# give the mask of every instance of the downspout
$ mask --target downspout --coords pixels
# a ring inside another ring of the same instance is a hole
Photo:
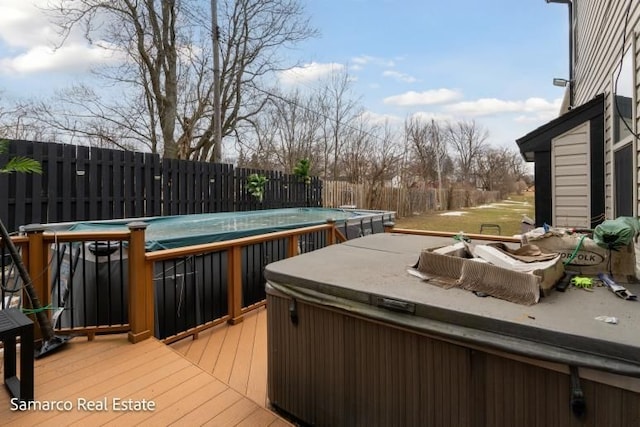
[[[573,5],[571,0],[566,1],[568,5],[569,25],[569,90],[569,109],[573,109],[574,105],[574,42],[573,19]]]
[[[569,94],[569,110],[573,108],[574,104],[574,69],[573,65],[574,51],[574,44],[573,21],[573,7],[572,0],[546,0],[547,3],[559,3],[568,5],[569,27],[569,82],[568,86]]]

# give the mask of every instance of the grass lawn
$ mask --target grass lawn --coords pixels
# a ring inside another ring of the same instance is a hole
[[[512,195],[506,200],[492,204],[462,209],[458,211],[438,212],[430,212],[415,216],[397,219],[396,228],[402,228],[451,232],[480,233],[481,224],[495,224],[500,226],[500,235],[509,236],[520,233],[523,214],[534,219],[534,192],[527,192],[522,195]],[[498,234],[497,228],[485,228],[482,234]]]

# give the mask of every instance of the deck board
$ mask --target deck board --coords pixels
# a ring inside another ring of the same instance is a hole
[[[137,399],[144,398],[147,389],[152,389],[157,395],[161,395],[198,375],[201,372],[191,366],[184,366],[180,369],[174,366],[168,366],[167,371],[168,375],[159,377],[159,381],[153,382],[150,384],[141,384],[140,387],[130,386],[128,390],[123,393],[123,398],[127,398]],[[112,422],[117,418],[121,417],[122,414],[115,412],[111,412],[107,414],[89,414],[72,424],[80,426],[89,425],[97,425],[98,423],[106,424]],[[165,400],[158,399],[154,400],[160,407]],[[131,414],[125,418],[127,422],[133,422]],[[176,371],[169,372],[172,367]]]
[[[245,396],[246,390],[238,390],[210,374],[217,368],[227,379],[247,388],[253,367],[250,361],[256,357],[255,351],[248,356],[237,357],[231,349],[213,349],[221,343],[234,346],[244,352],[254,345],[242,332],[253,336],[260,343],[258,328],[260,321],[257,315],[255,320],[248,319],[247,328],[221,328],[216,334],[202,335],[199,340],[178,342],[169,347],[152,338],[134,345],[128,342],[125,335],[99,336],[90,342],[83,338],[75,338],[60,351],[35,361],[35,397],[38,402],[57,400],[70,401],[74,408],[70,411],[12,411],[8,394],[3,386],[0,392],[0,424],[19,426],[46,423],[52,425],[111,425],[121,427],[125,425],[236,425],[290,425],[285,421],[264,407],[264,402],[257,402]],[[111,398],[153,400],[157,406],[154,412],[118,412],[113,410]],[[106,411],[83,411],[78,405],[78,398],[93,400],[107,399],[108,407]],[[235,361],[249,363],[249,367],[233,366]],[[209,367],[208,372],[197,366],[198,361]]]
[[[219,358],[222,346],[224,344],[229,328],[227,325],[221,325],[201,333],[199,340],[206,340],[207,343],[203,352],[198,359],[188,359],[191,360],[207,372],[212,374]]]
[[[238,400],[238,401],[210,420],[202,425],[205,426],[216,426],[223,427],[232,425],[235,426],[247,417],[247,412],[252,413],[257,406],[257,404],[247,399]]]
[[[204,370],[213,374],[216,378],[230,386],[241,394],[248,397],[262,407],[268,407],[267,394],[267,325],[266,307],[261,307],[245,315],[243,322],[235,325],[222,324],[199,333],[196,339],[188,338],[174,343],[170,346]]]
[[[251,362],[250,371],[245,395],[261,405],[267,407],[267,321],[266,310],[261,310],[257,315],[257,321],[253,355]]]
[[[194,340],[183,340],[189,342],[190,344],[187,350],[184,355],[190,360],[200,360],[207,346],[209,339],[196,339]]]
[[[228,388],[214,398],[202,403],[195,409],[188,414],[175,421],[174,425],[187,427],[204,424],[234,405],[239,401],[244,401],[252,409],[245,411],[243,419],[247,417],[247,413],[251,413],[253,409],[258,406],[254,403],[247,399],[242,399],[242,396],[235,390]]]
[[[254,349],[254,344],[256,336],[256,325],[258,316],[254,314],[246,318],[242,323],[242,328],[232,367],[228,384],[235,389],[245,391],[247,387],[251,365],[251,361]]]
[[[217,378],[225,383],[229,383],[232,370],[244,323],[243,321],[234,328],[228,328],[214,368],[212,373]]]
[[[249,417],[245,418],[242,422],[238,423],[237,427],[266,427],[271,425],[274,421],[276,417],[268,412],[259,410],[257,407],[256,409]]]
[[[186,418],[188,414],[197,410],[208,401],[213,401],[224,405],[224,401],[221,402],[219,397],[227,392],[234,393],[237,399],[241,399],[240,395],[223,384],[218,382],[214,383],[208,381],[200,387],[192,387],[188,385],[174,389],[168,395],[175,403],[167,406],[162,410],[148,416],[140,425],[152,427],[158,425],[159,421],[168,422],[172,425],[182,418]],[[226,405],[218,409],[223,410],[227,407]],[[184,399],[185,395],[190,398]]]
[[[184,356],[186,356],[187,353],[193,341],[191,340],[180,340],[172,345],[172,348],[177,352]]]

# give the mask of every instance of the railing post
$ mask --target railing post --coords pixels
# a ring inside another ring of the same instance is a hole
[[[228,250],[228,309],[230,317],[228,323],[235,324],[242,322],[243,318],[242,311],[242,302],[243,298],[242,289],[242,257],[241,246],[236,245]]]
[[[49,279],[47,257],[48,259],[48,252],[45,246],[43,237],[44,227],[39,224],[32,224],[25,227],[25,231],[29,239],[28,248],[28,260],[27,268],[33,287],[42,307],[47,307],[50,303],[50,294],[48,285]],[[34,337],[36,341],[42,340],[42,334],[40,328],[35,328]],[[47,310],[45,315],[49,316],[49,311]],[[29,300],[24,298],[23,294],[23,300]]]
[[[128,255],[129,293],[129,304],[128,308],[129,322],[131,329],[128,334],[128,338],[131,343],[136,343],[151,337],[154,333],[154,312],[155,308],[154,299],[153,276],[152,263],[146,266],[145,257],[145,231],[148,225],[143,222],[133,222],[128,224],[130,232]]]
[[[327,224],[331,225],[331,227],[328,231],[328,236],[327,243],[328,245],[332,245],[336,243],[336,220],[331,218],[326,220]]]
[[[298,255],[298,250],[299,236],[297,235],[292,235],[288,238],[287,253],[287,257],[289,258]]]

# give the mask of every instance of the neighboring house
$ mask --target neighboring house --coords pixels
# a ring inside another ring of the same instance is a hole
[[[640,74],[640,42],[635,32],[640,29],[640,2],[631,0],[545,0],[549,3],[565,3],[569,9],[557,13],[569,13],[570,22],[569,49],[570,69],[567,88],[560,116],[516,141],[525,160],[535,162],[536,197],[536,225],[546,223],[558,226],[593,227],[603,220],[623,216],[635,216],[639,213],[638,156],[638,143],[635,136],[640,128],[638,109]]]

